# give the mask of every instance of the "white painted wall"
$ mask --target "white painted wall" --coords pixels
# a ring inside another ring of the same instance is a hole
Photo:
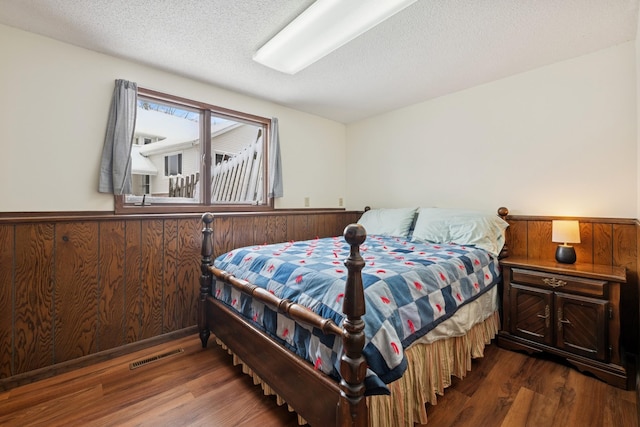
[[[1,212],[113,210],[113,197],[97,193],[97,177],[109,104],[115,79],[122,78],[138,82],[141,86],[266,117],[279,116],[284,170],[285,197],[276,201],[277,208],[301,208],[307,196],[311,207],[338,207],[338,198],[344,198],[350,210],[366,206],[429,206],[472,207],[493,211],[499,205],[507,205],[514,214],[573,215],[637,218],[640,214],[639,136],[637,128],[636,85],[640,79],[635,64],[638,55],[634,41],[357,122],[348,126],[133,63],[0,25],[0,176]]]
[[[493,211],[500,206],[508,206],[513,214],[570,215],[635,218],[638,212],[637,135],[635,43],[629,42],[614,47],[479,86],[348,125],[347,130],[348,185],[347,192],[348,208],[359,208],[366,205],[381,207],[421,206],[464,207]]]
[[[279,117],[285,197],[276,201],[276,208],[303,208],[305,196],[310,198],[310,207],[338,207],[338,198],[343,197],[346,184],[346,130],[343,124],[228,91],[128,61],[97,53],[9,27],[0,24],[0,212],[74,211],[114,210],[114,197],[97,192],[99,165],[108,112],[115,80],[121,78],[137,82],[140,86],[261,116]]]

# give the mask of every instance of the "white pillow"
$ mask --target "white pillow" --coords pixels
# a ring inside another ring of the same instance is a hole
[[[496,215],[470,210],[434,208],[420,208],[411,240],[426,241],[434,243],[454,243],[462,245],[474,245],[498,256],[505,242],[505,231],[509,224]]]
[[[415,215],[417,208],[389,208],[385,209],[372,209],[365,212],[357,222],[363,226],[368,234],[381,235],[386,235],[400,237],[407,237]]]

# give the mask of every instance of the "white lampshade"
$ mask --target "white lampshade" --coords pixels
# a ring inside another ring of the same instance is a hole
[[[552,220],[552,242],[563,243],[563,244],[570,243],[580,243],[579,220]]]
[[[294,74],[362,34],[418,0],[316,0],[314,3],[258,50],[252,59],[266,66],[288,74]]]

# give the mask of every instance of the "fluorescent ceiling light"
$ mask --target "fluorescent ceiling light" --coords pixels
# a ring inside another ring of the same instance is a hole
[[[318,0],[269,41],[253,55],[254,60],[266,66],[288,74],[294,74],[306,67],[402,10],[417,0]]]

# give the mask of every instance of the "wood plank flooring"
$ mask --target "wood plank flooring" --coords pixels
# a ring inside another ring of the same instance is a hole
[[[206,350],[201,349],[198,338],[194,335],[131,354],[0,393],[0,425],[5,426],[205,426],[229,426],[292,427],[297,425],[297,416],[276,405],[275,398],[263,395],[261,389],[232,365],[230,356],[213,344]],[[435,405],[427,407],[430,427],[494,427],[545,426],[638,427],[635,392],[617,389],[561,363],[543,358],[507,351],[493,344],[487,347],[484,358],[474,361],[472,372],[463,380],[456,380]],[[149,364],[134,370],[129,369],[129,363],[180,348],[185,352]]]
[[[635,391],[627,391],[616,388],[585,374],[557,359],[541,356],[531,356],[502,349],[493,344],[485,349],[485,357],[474,361],[472,370],[464,380],[455,379],[452,385],[438,401],[437,405],[427,407],[429,425],[440,427],[461,426],[486,426],[507,427],[520,426],[543,427],[568,426],[583,427],[638,427],[638,419]]]

